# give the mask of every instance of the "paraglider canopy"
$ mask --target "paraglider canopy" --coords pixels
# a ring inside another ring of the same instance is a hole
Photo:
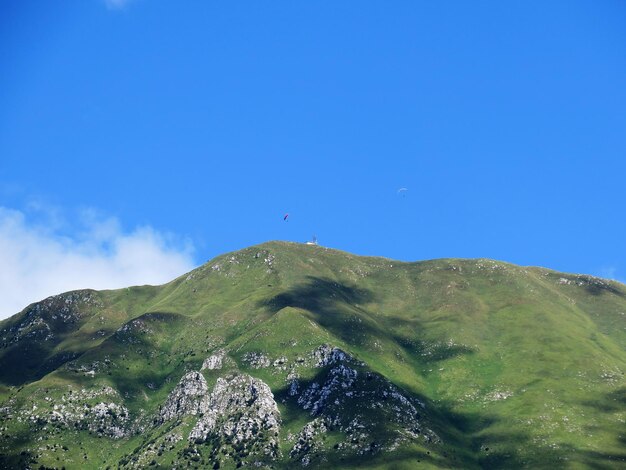
[[[283,218],[284,221],[288,221],[287,220],[289,216],[289,215],[290,214],[286,213]]]
[[[408,190],[408,188],[406,188],[402,187],[397,190],[397,194],[400,195],[404,196],[405,194]]]

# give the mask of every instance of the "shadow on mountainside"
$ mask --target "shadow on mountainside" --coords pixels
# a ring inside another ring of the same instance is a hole
[[[163,341],[172,325],[180,325],[187,320],[182,314],[163,312],[148,312],[129,320],[111,334],[100,344],[85,353],[74,363],[56,372],[59,376],[82,387],[89,387],[95,379],[85,376],[85,370],[92,369],[94,365],[98,365],[97,377],[106,378],[129,403],[136,399],[141,400],[159,390],[174,371],[183,365],[183,356],[171,353],[171,344]],[[112,358],[106,363],[102,358]]]
[[[626,295],[623,291],[608,283],[602,282],[590,282],[583,285],[587,293],[595,296],[599,296],[607,293],[615,295],[622,298],[626,297]]]
[[[422,365],[427,365],[444,361],[466,355],[470,355],[476,352],[474,348],[464,344],[458,344],[444,338],[439,341],[430,340],[425,339],[424,334],[427,328],[421,321],[416,319],[410,320],[396,316],[384,316],[384,323],[388,330],[390,336],[412,360]]]
[[[599,395],[592,400],[587,400],[582,402],[583,405],[592,408],[597,412],[608,413],[614,413],[626,409],[626,387],[621,387],[610,392]]]
[[[423,449],[408,447],[389,454],[369,455],[347,455],[336,452],[326,460],[326,465],[350,468],[363,468],[380,466],[383,462],[387,465],[401,464],[406,460],[450,468],[536,468],[563,465],[576,462],[595,468],[607,468],[624,457],[618,452],[608,453],[592,452],[585,448],[559,443],[554,447],[537,445],[537,436],[522,429],[506,429],[511,417],[484,410],[460,411],[455,404],[440,400],[430,401],[419,395],[419,400],[426,402],[433,429],[445,442],[438,451],[424,454]],[[470,346],[444,341],[426,340],[423,331],[428,327],[418,320],[383,314],[375,315],[366,310],[368,303],[379,301],[374,292],[328,279],[309,276],[302,284],[295,286],[259,304],[275,313],[286,307],[293,307],[308,311],[319,325],[348,344],[363,345],[370,340],[384,336],[394,341],[418,366],[476,353]],[[302,420],[308,413],[297,406],[285,389],[277,391],[277,396],[285,399],[284,403],[287,410],[284,416],[285,420]],[[315,378],[302,384],[305,388],[314,382],[323,380],[321,371]]]
[[[260,302],[258,306],[267,308],[274,314],[286,307],[298,308],[310,312],[318,324],[339,338],[348,343],[362,345],[368,340],[381,334],[380,328],[376,326],[366,313],[361,310],[358,305],[373,302],[374,294],[369,290],[351,286],[328,279],[311,276],[307,276],[307,281],[269,299]]]
[[[347,388],[338,383],[334,384],[333,375],[329,371],[337,364],[319,368],[312,378],[298,381],[299,395],[292,396],[288,385],[274,391],[275,398],[281,405],[281,416],[285,432],[297,434],[305,422],[323,418],[328,432],[321,435],[321,440],[311,448],[310,461],[311,468],[365,468],[390,462],[406,464],[410,462],[429,462],[435,466],[450,467],[451,461],[443,457],[442,447],[431,440],[425,441],[423,437],[424,428],[432,428],[430,405],[424,411],[417,403],[427,401],[424,397],[409,393],[399,387],[395,387],[403,396],[409,398],[416,406],[419,414],[415,416],[422,428],[413,446],[400,448],[390,452],[381,452],[381,446],[389,447],[402,432],[397,429],[397,420],[391,418],[395,414],[386,378],[363,365],[356,365],[358,372],[352,385]],[[298,401],[312,391],[319,390],[327,386],[327,391],[320,395],[315,410],[305,409]],[[291,455],[288,449],[284,454],[290,463],[286,468],[301,465],[302,454]],[[358,429],[363,429],[369,436],[365,437]],[[346,398],[357,393],[358,398]],[[377,406],[386,402],[389,406]],[[347,366],[356,366],[348,362]]]
[[[330,315],[335,313],[337,305],[342,304],[352,305],[371,302],[375,299],[372,291],[354,286],[350,286],[329,279],[312,276],[306,276],[307,283],[293,287],[289,290],[274,297],[263,303],[274,312],[276,312],[286,307],[293,307],[311,311],[323,315]]]
[[[19,341],[0,350],[0,382],[7,385],[19,386],[36,381],[67,363],[78,358],[92,347],[98,341],[111,334],[114,330],[102,330],[102,337],[94,337],[94,333],[77,331],[55,337],[50,341],[43,341],[36,338],[32,339],[26,338]],[[75,348],[59,351],[55,349],[66,340],[70,335]]]
[[[613,434],[615,438],[614,447],[615,451],[611,452],[601,451],[587,448],[580,451],[581,459],[589,468],[597,469],[626,468],[626,437],[620,433],[622,429],[616,421],[616,415],[626,409],[626,387],[623,386],[610,392],[600,394],[593,400],[582,401],[582,405],[589,407],[594,415],[606,415],[607,419],[601,419],[602,425],[597,424],[585,426],[585,431],[589,433],[594,433]],[[607,424],[612,422],[615,423],[614,428]]]
[[[341,393],[345,390],[330,393],[324,406],[313,413],[297,403],[298,396],[290,396],[289,385],[274,391],[276,399],[282,405],[281,414],[285,429],[297,433],[303,422],[326,416],[329,424],[328,433],[322,444],[324,455],[311,456],[311,468],[379,468],[383,465],[392,468],[405,468],[409,465],[429,464],[434,467],[447,468],[487,468],[491,469],[532,468],[554,465],[564,461],[569,452],[545,448],[538,448],[533,442],[533,437],[525,432],[493,430],[497,425],[501,430],[506,419],[486,411],[459,413],[445,403],[432,401],[422,395],[409,392],[395,385],[400,392],[415,403],[420,402],[425,404],[425,408],[418,407],[420,425],[431,430],[441,439],[441,443],[423,440],[423,432],[394,451],[380,452],[380,445],[387,447],[393,440],[393,430],[397,423],[391,417],[392,402],[382,394],[367,395],[372,383],[376,383],[376,377],[385,380],[379,373],[360,370],[358,377],[375,377],[373,381],[359,384],[358,388],[366,393],[351,404],[339,410],[334,393]],[[342,424],[364,420],[375,420],[364,428],[376,435],[364,441],[358,437],[351,437],[342,433],[339,428]],[[313,378],[299,382],[300,390],[318,389],[329,383],[328,368],[321,368]],[[347,441],[353,445],[360,446],[360,450],[332,446],[332,442]],[[390,408],[374,406],[376,402],[389,403]],[[334,417],[340,412],[344,414],[340,420]],[[291,461],[293,466],[299,464],[297,458]]]
[[[369,340],[386,338],[396,343],[411,359],[424,365],[474,353],[473,349],[466,345],[427,341],[422,338],[424,327],[419,320],[411,320],[392,315],[375,315],[360,307],[378,300],[373,291],[323,278],[308,276],[305,283],[294,286],[285,292],[260,303],[261,307],[268,308],[273,314],[286,307],[300,308],[311,313],[318,324],[349,344],[364,345]]]
[[[128,321],[119,328],[106,328],[95,331],[91,330],[86,331],[79,329],[82,325],[76,325],[75,329],[62,332],[53,331],[54,335],[48,339],[43,339],[38,336],[24,338],[13,344],[7,344],[0,346],[0,382],[6,385],[19,386],[39,380],[48,374],[92,351],[96,353],[110,347],[112,342],[119,344],[147,348],[154,347],[150,338],[156,332],[181,319],[183,315],[160,312],[149,312]]]

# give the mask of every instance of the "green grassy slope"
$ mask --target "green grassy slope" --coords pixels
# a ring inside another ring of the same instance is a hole
[[[413,263],[359,256],[315,246],[281,242],[271,242],[224,255],[163,286],[69,293],[34,304],[0,325],[0,464],[19,467],[38,466],[77,468],[115,467],[164,436],[162,428],[120,439],[101,437],[93,430],[30,421],[13,410],[36,407],[48,410],[67,398],[70,390],[95,390],[110,386],[135,420],[148,422],[186,371],[199,370],[207,355],[224,348],[232,361],[230,367],[266,381],[277,398],[283,420],[282,439],[311,420],[286,394],[287,372],[276,368],[253,368],[245,358],[261,353],[273,362],[283,357],[291,364],[322,344],[338,347],[362,363],[358,370],[377,384],[387,380],[426,405],[422,418],[442,442],[405,445],[392,453],[359,455],[334,449],[338,436],[328,433],[326,460],[312,461],[312,465],[352,468],[505,468],[620,468],[626,465],[626,378],[626,286],[615,282],[486,260],[445,259]],[[183,440],[153,460],[165,468],[186,453]],[[302,381],[324,380],[327,369],[310,369],[302,371]],[[394,424],[390,422],[375,431],[383,437]],[[210,385],[217,379],[214,371],[204,371]],[[381,411],[379,422],[391,419]],[[283,448],[285,466],[289,449]],[[103,451],[103,438],[110,450]]]

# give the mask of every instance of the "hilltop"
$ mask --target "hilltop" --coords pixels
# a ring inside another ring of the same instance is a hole
[[[143,286],[107,291],[80,290],[55,296],[33,304],[0,324],[0,468],[178,468],[182,467],[339,468],[617,468],[626,465],[624,425],[626,418],[626,286],[613,281],[484,259],[445,259],[408,263],[382,258],[357,256],[319,246],[282,242],[270,242],[223,255],[162,286]]]

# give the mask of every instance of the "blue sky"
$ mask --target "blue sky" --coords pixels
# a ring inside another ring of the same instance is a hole
[[[619,1],[428,2],[402,1],[235,2],[139,0],[36,1],[0,2],[0,252],[12,261],[0,267],[0,293],[12,294],[12,303],[0,306],[0,318],[43,296],[74,288],[162,282],[216,255],[272,239],[306,241],[315,233],[321,244],[359,254],[386,256],[408,261],[444,257],[487,257],[517,263],[626,279],[626,193],[626,3]],[[129,256],[124,243],[136,243]]]

